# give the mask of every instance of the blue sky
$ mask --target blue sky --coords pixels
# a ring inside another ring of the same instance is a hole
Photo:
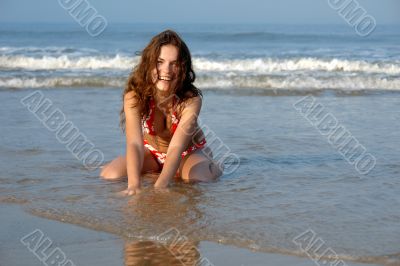
[[[299,24],[320,24],[324,23],[335,24],[347,23],[328,4],[328,0],[244,0],[240,1],[230,0],[171,0],[167,1],[157,0],[140,1],[130,0],[83,0],[90,3],[97,11],[107,19],[108,23],[128,22],[157,23],[244,23]],[[0,22],[73,22],[71,16],[61,6],[57,0],[0,0]],[[378,24],[400,24],[400,0],[356,0],[360,5],[365,8],[368,13],[375,18]]]

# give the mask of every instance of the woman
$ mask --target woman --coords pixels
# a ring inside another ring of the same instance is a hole
[[[207,147],[204,135],[198,125],[197,120],[202,104],[201,91],[193,85],[195,74],[193,70],[190,52],[183,40],[173,31],[167,30],[155,36],[142,52],[140,63],[135,67],[129,78],[123,94],[123,107],[121,111],[121,126],[126,134],[126,156],[120,156],[103,167],[100,175],[108,180],[128,176],[128,188],[125,192],[129,195],[134,194],[140,190],[140,175],[149,172],[160,172],[158,178],[154,185],[157,188],[166,188],[173,177],[179,177],[186,181],[209,181],[219,177],[222,173],[221,169],[212,160],[211,150]]]

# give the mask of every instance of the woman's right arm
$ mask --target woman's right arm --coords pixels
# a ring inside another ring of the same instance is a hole
[[[144,155],[143,135],[142,131],[141,122],[140,111],[138,107],[133,107],[137,102],[135,95],[133,91],[126,93],[124,99],[124,108],[126,123],[125,127],[126,129],[126,153],[128,181],[128,194],[134,194],[140,187],[140,180],[141,170],[143,165]]]

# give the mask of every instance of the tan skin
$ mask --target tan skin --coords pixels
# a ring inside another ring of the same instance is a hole
[[[124,98],[124,109],[126,121],[126,156],[120,156],[104,166],[100,174],[104,179],[112,180],[128,176],[128,188],[123,192],[129,195],[133,195],[140,191],[140,176],[145,173],[159,171],[159,166],[151,153],[143,144],[143,137],[154,147],[158,147],[159,151],[167,153],[167,158],[161,172],[154,185],[155,188],[160,189],[166,188],[171,181],[175,176],[179,176],[185,181],[211,181],[223,174],[217,165],[210,157],[211,152],[208,147],[193,152],[182,159],[181,155],[192,143],[193,134],[189,134],[198,131],[197,118],[200,112],[202,103],[200,96],[194,97],[185,102],[180,117],[180,121],[178,127],[173,135],[171,135],[171,117],[168,109],[164,110],[156,109],[154,120],[154,125],[157,137],[153,138],[147,135],[143,135],[141,122],[140,111],[138,108],[132,107],[135,103],[134,92],[132,91],[126,94]],[[178,54],[178,49],[173,45],[168,44],[161,47],[160,54],[157,63],[157,68],[152,71],[154,80],[157,90],[157,94],[154,99],[156,105],[162,102],[164,105],[173,99],[170,93],[171,89],[175,86],[177,73],[178,69],[176,65]],[[167,145],[156,145],[163,143]]]

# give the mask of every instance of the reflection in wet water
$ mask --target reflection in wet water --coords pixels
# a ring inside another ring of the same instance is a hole
[[[172,227],[180,228],[180,230],[186,233],[186,231],[190,230],[190,227],[203,220],[203,215],[198,205],[202,195],[201,191],[197,188],[184,185],[181,187],[177,187],[168,191],[155,191],[151,189],[145,190],[128,201],[128,203],[122,207],[124,219],[127,225],[132,224],[134,219],[135,224],[146,225],[142,227],[154,226],[155,232],[162,232]]]
[[[193,244],[186,242],[179,244],[164,245],[151,241],[136,241],[134,242],[126,242],[124,252],[125,266],[140,266],[138,265],[154,266],[159,265],[184,266],[198,265],[201,258],[197,248]]]

